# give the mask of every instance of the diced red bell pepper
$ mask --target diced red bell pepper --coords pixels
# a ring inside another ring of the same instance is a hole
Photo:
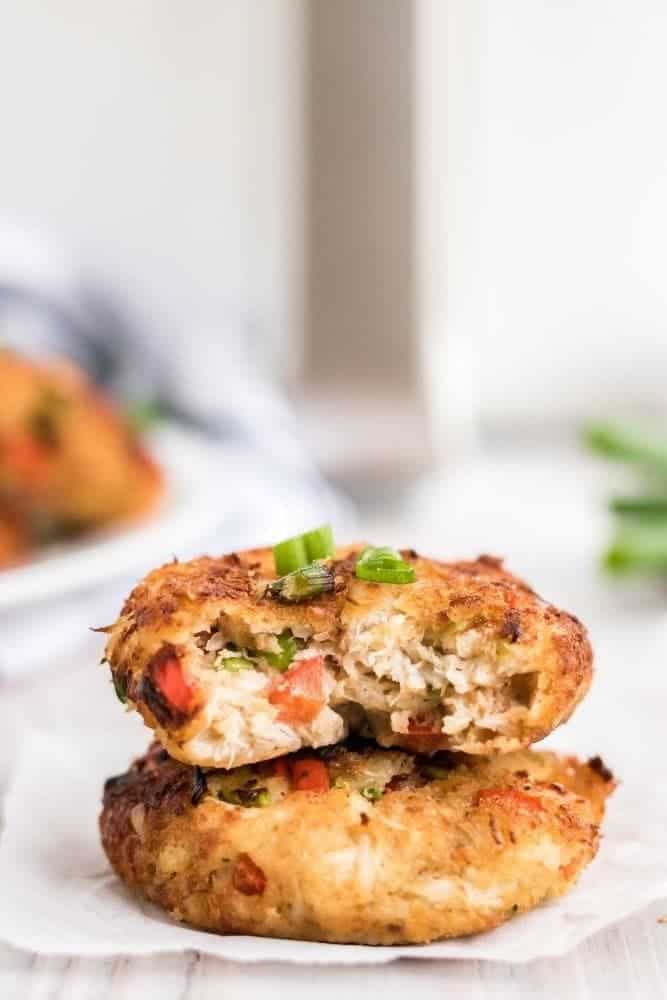
[[[279,708],[277,719],[290,724],[301,724],[313,721],[324,706],[326,701],[324,692],[325,674],[323,658],[319,656],[299,661],[284,674],[276,675],[271,679],[268,696],[269,702]]]
[[[195,695],[193,687],[185,676],[183,668],[178,655],[174,652],[170,652],[157,660],[153,665],[153,677],[156,685],[167,702],[179,711],[185,713],[189,712],[194,705]]]
[[[289,770],[287,760],[283,757],[271,761],[273,777],[281,777],[289,780]]]
[[[292,764],[292,788],[296,791],[311,791],[319,793],[326,793],[330,787],[329,773],[324,763],[320,759],[314,758],[297,758]]]

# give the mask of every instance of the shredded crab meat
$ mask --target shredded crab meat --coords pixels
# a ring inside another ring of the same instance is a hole
[[[268,698],[271,676],[277,673],[263,654],[281,654],[280,632],[254,632],[247,649],[227,640],[222,631],[214,628],[198,642],[199,664],[209,677],[209,696],[206,709],[207,725],[189,744],[190,749],[213,755],[218,766],[230,767],[250,757],[260,759],[307,746],[315,747],[337,742],[347,734],[348,707],[362,705],[364,719],[370,719],[376,736],[381,742],[391,742],[391,734],[411,734],[415,719],[430,719],[431,732],[458,740],[472,735],[482,740],[517,723],[529,707],[518,699],[510,679],[529,670],[519,650],[500,639],[492,625],[472,625],[467,628],[444,628],[439,635],[426,637],[416,622],[388,607],[349,624],[337,644],[325,633],[310,634],[304,629],[294,629],[292,634],[299,646],[290,665],[320,656],[325,665],[324,704],[314,720],[296,725],[279,720],[279,712]],[[254,669],[224,670],[225,658],[248,656]]]
[[[279,720],[276,708],[267,699],[267,675],[258,670],[248,669],[233,673],[223,670],[215,671],[216,683],[211,686],[206,708],[206,726],[187,743],[187,749],[198,759],[212,756],[216,766],[228,768],[243,762],[251,755],[259,760],[294,751],[305,745],[316,747],[340,741],[348,734],[341,716],[326,704],[311,722],[293,726]],[[330,699],[336,682],[327,671],[324,689],[326,700]]]

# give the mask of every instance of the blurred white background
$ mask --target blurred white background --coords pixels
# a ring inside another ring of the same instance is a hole
[[[483,228],[488,288],[488,329],[483,342],[484,405],[491,420],[508,425],[532,422],[574,421],[582,414],[639,407],[664,413],[667,360],[667,284],[663,273],[667,227],[667,134],[662,126],[667,78],[667,6],[659,0],[562,0],[505,0],[485,3],[488,45],[486,51],[486,115],[488,127]]]
[[[2,0],[0,42],[0,115],[3,125],[0,171],[0,217],[30,225],[72,245],[86,263],[139,304],[157,337],[171,314],[233,316],[246,332],[259,331],[274,363],[287,370],[292,333],[300,328],[300,267],[302,124],[302,12],[300,3],[289,0],[202,0],[192,2],[63,0],[55,5],[39,0]]]
[[[156,338],[186,324],[195,346],[235,324],[259,363],[291,382],[306,408],[314,445],[327,460],[361,464],[390,450],[423,464],[458,422],[513,433],[574,427],[582,415],[620,408],[664,409],[667,289],[662,273],[667,215],[667,138],[661,125],[666,79],[667,8],[658,0],[581,0],[554,4],[544,0],[414,0],[338,0],[208,0],[165,2],[6,1],[0,37],[0,113],[3,123],[0,216],[46,231],[69,244],[146,312]]]

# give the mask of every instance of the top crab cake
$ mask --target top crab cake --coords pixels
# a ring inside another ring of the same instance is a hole
[[[75,535],[107,524],[132,519],[153,507],[162,490],[162,475],[124,418],[75,365],[61,359],[39,364],[7,349],[0,349],[0,513],[3,538],[12,540],[12,551],[2,560],[7,563],[17,560],[19,555],[47,540]]]
[[[584,626],[575,618],[544,602],[525,584],[502,568],[501,561],[485,555],[473,562],[441,563],[404,550],[396,578],[415,579],[405,583],[384,583],[358,578],[367,552],[356,546],[338,550],[334,557],[305,568],[301,584],[313,573],[319,585],[299,592],[299,572],[276,583],[271,549],[263,549],[166,565],[150,573],[130,594],[116,623],[103,630],[109,633],[106,653],[118,697],[140,713],[171,755],[185,763],[226,768],[256,762],[300,749],[337,743],[351,730],[375,738],[383,747],[396,746],[423,753],[446,749],[481,755],[520,749],[540,739],[568,717],[591,683],[592,654]]]

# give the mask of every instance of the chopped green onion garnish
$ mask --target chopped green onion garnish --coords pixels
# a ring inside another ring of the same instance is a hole
[[[369,801],[374,802],[382,798],[384,791],[375,786],[368,786],[363,788],[362,787],[360,794]]]
[[[314,563],[280,578],[269,585],[267,592],[270,596],[289,602],[299,602],[334,590],[335,582],[333,571],[327,566],[318,563]]]
[[[251,804],[257,807],[265,807],[269,805],[271,800],[269,791],[265,788],[259,789],[255,799]]]
[[[325,524],[317,528],[279,543],[273,547],[273,552],[276,571],[280,576],[293,572],[317,560],[332,557],[334,553],[334,547],[332,530],[330,526]]]
[[[298,646],[296,641],[289,632],[284,632],[277,640],[281,650],[281,653],[264,652],[261,654],[269,663],[274,668],[282,672],[288,669],[298,651]]]
[[[301,535],[304,541],[309,562],[322,559],[333,557],[334,551],[333,533],[330,525],[326,524]]]
[[[232,672],[238,672],[247,669],[254,669],[255,665],[250,659],[240,656],[225,657],[220,654],[215,659],[214,664],[215,670],[224,670]]]
[[[378,548],[366,548],[359,557],[356,566],[356,576],[360,579],[373,582],[395,584],[405,584],[414,582],[416,577],[414,567],[402,559],[400,555],[396,550],[389,547],[382,547]]]
[[[368,546],[361,553],[358,561],[365,561],[370,559],[374,561],[401,562],[402,558],[399,552],[395,548],[387,546],[373,547]]]
[[[276,571],[280,576],[293,572],[308,564],[309,560],[307,553],[304,537],[300,535],[281,542],[273,547],[273,552]]]
[[[125,678],[118,676],[112,674],[112,681],[116,695],[121,703],[125,704],[127,700],[127,687]]]
[[[407,564],[398,565],[391,567],[375,566],[371,564],[366,564],[361,567],[357,567],[356,575],[360,579],[372,582],[391,584],[408,584],[415,582],[415,569]]]

